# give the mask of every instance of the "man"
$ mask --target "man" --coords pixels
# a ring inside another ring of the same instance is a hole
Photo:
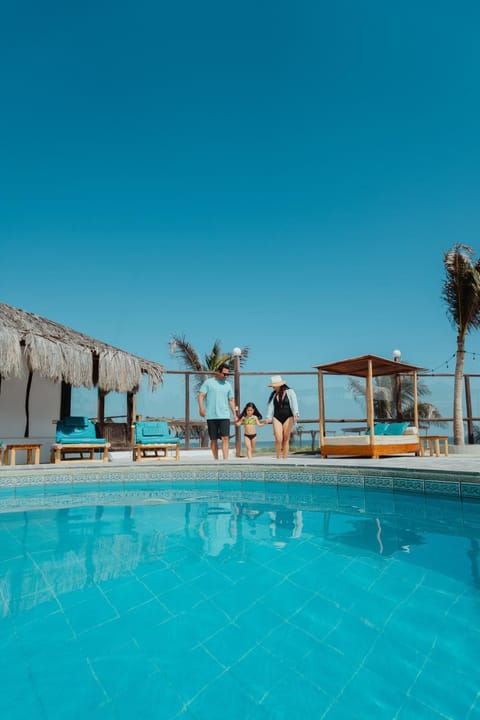
[[[221,439],[223,459],[227,461],[229,453],[230,418],[230,409],[233,415],[234,422],[238,420],[235,406],[234,395],[231,385],[226,380],[230,373],[227,365],[223,364],[216,370],[214,378],[207,379],[201,386],[198,398],[200,416],[206,418],[213,457],[218,461],[218,439]]]

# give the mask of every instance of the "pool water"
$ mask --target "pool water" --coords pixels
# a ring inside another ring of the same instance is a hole
[[[288,486],[273,497],[262,492],[222,489],[202,490],[176,484],[174,492],[111,487],[93,497],[57,487],[40,496],[33,493],[24,508],[0,513],[0,670],[1,674],[0,717],[10,720],[84,718],[162,720],[233,720],[408,719],[480,719],[480,507],[479,502],[347,488]]]

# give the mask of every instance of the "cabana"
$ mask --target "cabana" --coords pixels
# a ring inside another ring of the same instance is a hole
[[[132,429],[135,419],[135,397],[144,376],[153,390],[163,381],[163,365],[144,359],[35,314],[0,303],[0,438],[5,442],[18,442],[22,439],[35,437],[38,443],[53,442],[55,430],[51,422],[71,415],[71,387],[96,388],[98,395],[96,420],[99,433],[111,443],[112,449],[132,448]],[[105,423],[105,396],[111,391],[126,394],[126,423]]]
[[[419,454],[421,449],[418,431],[418,407],[417,374],[421,368],[398,361],[393,361],[373,355],[365,355],[328,364],[314,366],[318,372],[319,420],[320,453],[323,459],[330,455],[337,456],[347,456],[370,457],[376,460],[381,456],[409,453]],[[364,378],[366,383],[365,398],[366,398],[367,432],[363,435],[336,437],[327,436],[325,430],[324,375],[344,375]],[[413,426],[405,427],[406,423],[400,427],[400,423],[391,423],[398,426],[392,429],[395,434],[381,434],[375,432],[374,403],[374,393],[373,378],[382,376],[411,374],[413,379]]]

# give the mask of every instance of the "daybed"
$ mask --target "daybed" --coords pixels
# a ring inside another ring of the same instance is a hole
[[[170,437],[168,425],[167,421],[140,421],[135,423],[135,443],[133,449],[133,461],[147,460],[157,458],[168,458],[168,450],[175,454],[175,460],[179,461],[179,456],[180,438]]]
[[[396,455],[406,453],[423,454],[418,432],[416,426],[410,426],[406,423],[375,424],[373,433],[355,436],[333,437],[329,436],[324,438],[324,442],[320,449],[322,458],[330,456],[347,456],[370,457],[377,460],[380,456]]]
[[[57,422],[56,433],[56,442],[52,446],[50,456],[50,462],[57,464],[65,460],[95,460],[95,452],[101,453],[101,458],[104,462],[108,462],[108,452],[110,445],[105,439],[97,437],[94,423],[87,417],[78,416],[69,416]]]

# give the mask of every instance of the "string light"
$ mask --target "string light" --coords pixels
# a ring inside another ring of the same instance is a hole
[[[457,356],[457,352],[454,352],[449,358],[442,363],[436,367],[428,371],[431,373],[435,373],[435,372],[443,367],[449,368],[449,363]],[[471,355],[473,360],[475,361],[476,357],[476,352],[464,351],[464,355]]]

